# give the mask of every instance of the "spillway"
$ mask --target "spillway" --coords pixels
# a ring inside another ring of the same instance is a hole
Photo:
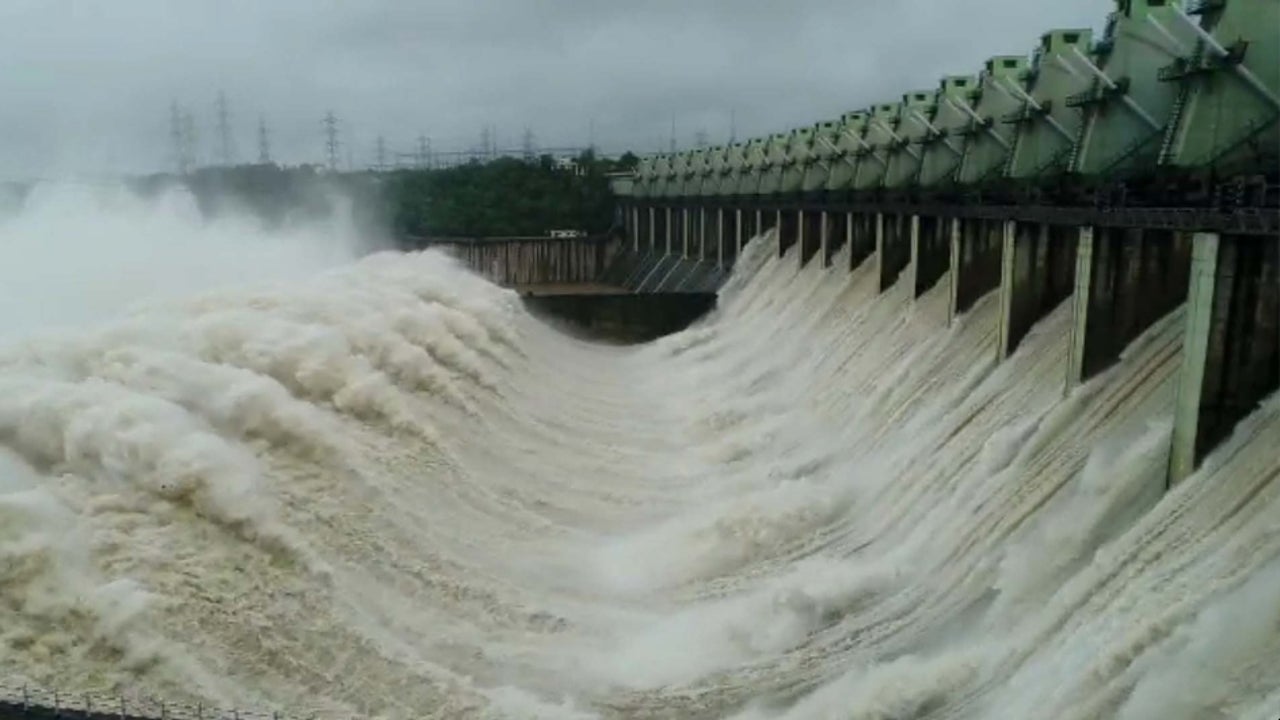
[[[527,315],[515,296],[465,272],[444,255],[382,253],[298,277],[153,302],[59,335],[9,340],[0,351],[0,696],[28,687],[126,697],[141,715],[185,703],[307,717],[716,718],[1237,718],[1273,720],[1280,702],[1280,402],[1270,397],[1188,480],[1164,492],[1183,320],[1179,309],[1143,334],[1114,366],[1062,397],[1069,342],[1069,302],[1032,328],[1009,360],[997,363],[997,297],[988,294],[950,327],[946,279],[917,300],[903,281],[881,294],[873,263],[798,266],[798,246],[779,259],[767,236],[747,245],[714,313],[687,331],[638,347],[603,346],[568,336]]]

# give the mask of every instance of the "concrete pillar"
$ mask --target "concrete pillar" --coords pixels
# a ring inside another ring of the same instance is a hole
[[[639,217],[640,211],[638,206],[633,206],[630,215],[631,219],[630,228],[630,234],[632,241],[633,251],[638,253],[640,249],[640,224]]]
[[[1280,387],[1280,242],[1267,238],[1200,233],[1194,236],[1182,366],[1179,374],[1168,480],[1173,485],[1189,476],[1208,453],[1229,436],[1236,423],[1255,410],[1261,401]]]
[[[1079,229],[1075,278],[1072,300],[1072,319],[1066,388],[1068,393],[1085,379],[1085,354],[1091,295],[1093,286],[1092,274],[1094,265],[1094,227],[1085,225]]]
[[[687,207],[682,209],[681,257],[686,258],[690,257],[690,242],[693,226],[692,214],[690,208]]]
[[[855,256],[854,247],[854,214],[847,211],[845,219],[845,242],[850,248],[850,257]],[[850,270],[853,270],[852,259],[851,264]]]
[[[734,240],[736,249],[735,254],[735,258],[741,255],[744,242],[743,213],[741,207],[734,210],[735,216],[735,236]]]
[[[809,260],[805,256],[805,246],[804,227],[805,223],[804,210],[796,210],[796,242],[800,244],[800,266],[804,269],[805,260]]]
[[[657,248],[655,231],[656,213],[656,207],[650,206],[648,210],[649,218],[648,235],[650,252],[656,252]]]
[[[1178,380],[1170,455],[1169,484],[1176,484],[1191,475],[1198,463],[1197,440],[1199,435],[1200,407],[1204,391],[1205,372],[1213,326],[1220,239],[1217,234],[1203,233],[1194,236],[1181,368]]]
[[[718,207],[715,212],[715,229],[716,259],[717,267],[724,268],[726,257],[725,246],[724,209]]]
[[[1017,224],[1013,221],[1004,221],[1002,228],[1002,246],[1000,287],[1000,304],[998,346],[998,356],[1002,361],[1012,353],[1013,347],[1011,324],[1014,305],[1014,294],[1013,289],[1017,267]]]
[[[884,292],[887,288],[885,283],[886,249],[886,243],[883,213],[876,213],[874,216],[874,221],[873,229],[875,240],[875,253],[877,265],[877,272],[879,279],[878,292]]]
[[[915,289],[919,282],[921,251],[920,247],[921,241],[921,216],[913,214],[908,221],[909,262],[905,270],[906,280],[912,288],[912,298],[919,297]]]
[[[664,254],[668,255],[672,254],[674,246],[674,238],[673,209],[668,206],[665,210],[665,232],[666,242]]]
[[[830,249],[831,242],[829,220],[828,212],[824,210],[820,214],[820,238],[819,240],[822,265],[823,268],[829,267],[831,263],[830,260],[831,256]]]
[[[949,265],[951,269],[948,317],[948,324],[952,324],[959,313],[959,284],[958,279],[960,272],[962,244],[962,232],[963,222],[959,217],[951,220],[948,240],[950,260]]]

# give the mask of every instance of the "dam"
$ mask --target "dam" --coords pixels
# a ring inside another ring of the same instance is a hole
[[[616,182],[619,221],[607,237],[458,242],[421,252],[376,251],[337,214],[323,227],[262,229],[231,217],[209,222],[179,190],[148,201],[113,191],[37,186],[0,232],[0,362],[0,718],[312,719],[343,718],[716,718],[1274,720],[1280,705],[1280,231],[1268,154],[1274,147],[1275,46],[1240,39],[1280,11],[1277,2],[1197,2],[1185,19],[1157,0],[1126,0],[1098,42],[1073,29],[1046,32],[1035,56],[995,56],[976,74],[795,130],[719,148],[650,156]],[[707,302],[643,343],[602,344],[545,321],[531,298],[597,295],[638,304]]]

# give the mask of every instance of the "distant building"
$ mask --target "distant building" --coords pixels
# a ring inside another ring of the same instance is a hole
[[[554,169],[561,171],[572,173],[574,175],[581,175],[585,174],[585,169],[574,158],[566,157],[554,158],[553,165]]]

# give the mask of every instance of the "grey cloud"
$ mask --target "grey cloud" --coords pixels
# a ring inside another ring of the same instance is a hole
[[[991,0],[980,4],[954,0],[790,0],[633,0],[484,0],[339,2],[335,0],[117,0],[8,0],[0,6],[0,177],[157,170],[169,165],[167,106],[175,98],[197,115],[205,156],[211,155],[213,98],[223,88],[232,103],[239,157],[255,155],[257,117],[265,114],[272,128],[274,153],[285,163],[316,162],[323,157],[320,118],[330,107],[343,118],[357,163],[370,160],[376,135],[384,134],[392,148],[408,152],[419,133],[428,133],[437,148],[462,150],[477,143],[481,125],[495,125],[503,145],[514,146],[527,125],[544,145],[583,145],[593,119],[597,140],[605,149],[651,151],[665,145],[674,118],[680,144],[689,145],[698,129],[724,141],[734,111],[740,136],[789,128],[933,85],[944,74],[974,72],[990,54],[1030,52],[1041,32],[1055,26],[1100,26],[1111,6],[1107,0]]]

